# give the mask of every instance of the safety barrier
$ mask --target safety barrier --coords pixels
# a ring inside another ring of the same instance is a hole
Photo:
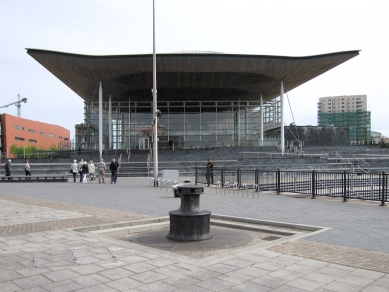
[[[376,201],[380,201],[383,207],[388,200],[388,176],[385,172],[379,173],[366,173],[334,172],[300,171],[291,171],[283,170],[271,171],[253,170],[214,168],[211,170],[205,167],[196,167],[195,172],[195,184],[201,183],[210,185],[210,176],[212,175],[216,181],[216,190],[219,188],[224,188],[224,195],[226,190],[234,196],[236,191],[246,190],[247,194],[250,188],[253,192],[266,191],[275,191],[279,194],[285,192],[309,194],[313,199],[319,196],[341,197],[345,203],[350,199],[358,199]]]

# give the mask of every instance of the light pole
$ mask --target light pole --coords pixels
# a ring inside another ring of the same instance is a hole
[[[157,132],[158,126],[157,128],[158,123],[157,112],[157,93],[156,72],[156,60],[155,39],[155,3],[154,5],[155,0],[153,0],[153,91],[153,111],[152,116],[154,117],[153,126],[153,160],[154,164],[153,165],[154,179],[157,180],[158,178],[158,137]]]

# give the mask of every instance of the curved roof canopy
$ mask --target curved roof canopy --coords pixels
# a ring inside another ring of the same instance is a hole
[[[237,100],[238,98],[242,101],[258,100],[261,93],[265,101],[270,100],[279,95],[280,89],[280,81],[284,80],[288,91],[312,79],[358,55],[360,51],[347,51],[321,55],[302,57],[268,56],[258,55],[239,55],[215,53],[189,53],[157,54],[157,79],[158,101],[213,100]],[[96,56],[73,54],[28,48],[26,52],[86,101],[90,101],[97,92],[98,81],[102,81],[104,95],[112,95],[112,99],[116,101],[129,101],[152,101],[152,54],[137,55]]]

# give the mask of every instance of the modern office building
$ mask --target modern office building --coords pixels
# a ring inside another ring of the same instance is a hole
[[[318,107],[318,126],[336,126],[340,127],[348,126],[350,129],[350,141],[355,142],[360,141],[367,142],[371,142],[371,114],[367,109],[367,95],[352,95],[350,96],[343,96],[325,97],[319,98]]]
[[[159,146],[166,146],[171,139],[177,148],[214,147],[254,145],[284,144],[283,121],[284,91],[289,91],[358,55],[360,51],[348,51],[307,57],[264,56],[258,55],[237,55],[209,52],[158,54],[156,63],[157,87],[157,107],[163,113],[158,122]],[[33,49],[27,49],[27,53],[48,70],[83,99],[85,103],[85,114],[84,121],[76,126],[76,148],[87,149],[147,149],[150,145],[154,118],[152,89],[153,85],[153,55],[91,56]],[[264,132],[277,127],[281,129],[275,141],[265,137]]]
[[[0,114],[0,146],[2,157],[12,157],[10,149],[12,145],[16,145],[17,147],[34,146],[38,149],[48,149],[51,147],[58,149],[69,149],[70,143],[70,131],[60,126],[21,118],[7,114]]]

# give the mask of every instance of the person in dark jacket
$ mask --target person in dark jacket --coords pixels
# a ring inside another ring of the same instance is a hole
[[[82,181],[83,183],[87,183],[87,175],[89,172],[89,170],[88,165],[86,161],[84,161],[84,163],[81,168],[82,170]]]
[[[117,172],[119,167],[119,163],[117,162],[115,158],[112,158],[112,161],[110,165],[110,169],[112,174],[111,177],[111,184],[116,184],[117,178]]]
[[[6,176],[10,177],[11,175],[11,168],[12,170],[11,165],[11,159],[8,159],[7,163],[5,165]],[[8,178],[8,180],[11,180],[11,178]]]
[[[213,174],[213,164],[209,158],[207,160],[207,167],[206,178],[208,185],[209,183],[213,184],[214,183]]]
[[[80,183],[84,182],[83,181],[83,176],[82,167],[84,163],[84,161],[82,158],[78,164],[78,171],[80,175]]]

